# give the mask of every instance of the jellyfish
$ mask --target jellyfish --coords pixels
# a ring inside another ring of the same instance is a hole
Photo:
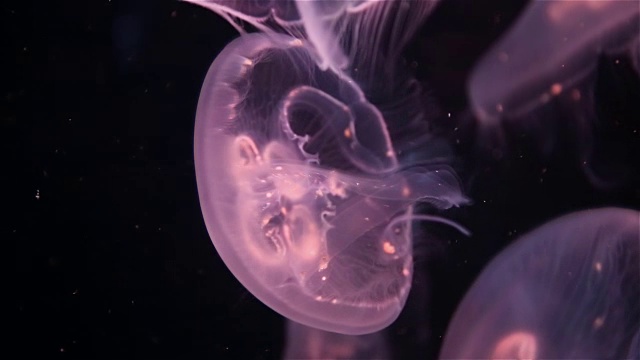
[[[413,150],[428,146],[433,139],[427,131],[419,99],[420,88],[400,71],[390,69],[379,74],[391,89],[402,89],[393,96],[378,95],[373,79],[360,75],[375,67],[395,67],[394,63],[372,59],[355,62],[356,44],[339,45],[318,40],[330,35],[317,28],[307,16],[307,6],[323,6],[324,1],[312,5],[304,2],[282,2],[265,9],[249,6],[247,2],[203,3],[228,17],[240,17],[262,27],[263,33],[245,33],[228,45],[213,62],[202,87],[196,117],[194,148],[197,184],[204,220],[215,248],[235,277],[258,299],[288,319],[315,329],[349,335],[372,333],[383,329],[397,318],[406,301],[412,282],[412,223],[417,220],[438,221],[465,230],[444,218],[414,213],[415,203],[426,203],[438,209],[446,209],[467,203],[453,169],[438,160],[434,152]],[[322,8],[329,14],[369,14],[384,22],[388,5],[353,2],[335,2],[336,8]],[[282,26],[299,26],[301,20],[305,33],[282,30],[268,21],[276,21]],[[403,14],[411,14],[409,3],[402,2]],[[382,49],[379,53],[389,59],[393,52]]]
[[[576,101],[580,98],[579,90],[575,88],[576,84],[594,70],[599,56],[605,53],[627,52],[638,54],[640,8],[636,1],[545,1],[535,0],[530,3],[523,15],[501,40],[486,54],[476,67],[470,79],[468,88],[472,108],[484,125],[491,125],[504,117],[515,117],[528,113],[559,95],[566,93]]]
[[[497,256],[479,276],[460,304],[448,329],[440,357],[444,359],[480,358],[485,359],[577,359],[581,358],[616,359],[640,359],[640,213],[635,210],[615,208],[603,208],[573,213],[556,219],[525,235]]]
[[[478,121],[478,143],[484,148],[505,153],[511,136],[521,136],[525,132],[536,152],[548,161],[555,152],[569,153],[575,158],[571,165],[580,167],[588,181],[598,189],[612,189],[637,180],[629,173],[625,150],[618,149],[618,145],[602,134],[622,134],[618,137],[627,137],[624,128],[636,128],[631,119],[617,119],[614,111],[603,112],[601,93],[611,94],[618,91],[618,98],[628,98],[627,103],[633,104],[637,86],[627,84],[606,86],[602,84],[602,64],[613,60],[620,78],[638,77],[638,51],[640,35],[640,8],[637,1],[553,1],[533,0],[512,27],[484,56],[474,68],[468,82],[469,104]],[[616,160],[602,159],[602,154],[614,152]]]

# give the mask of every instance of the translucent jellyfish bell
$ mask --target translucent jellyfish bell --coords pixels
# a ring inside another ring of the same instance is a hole
[[[533,0],[513,27],[483,58],[473,71],[468,88],[472,108],[483,125],[494,125],[502,116],[517,117],[526,113],[565,92],[578,99],[581,94],[572,87],[595,68],[598,56],[605,52],[615,52],[626,50],[637,53],[638,41],[640,34],[640,8],[637,1],[600,0],[562,1]]]
[[[480,275],[462,301],[448,329],[441,354],[441,359],[636,359],[640,358],[640,212],[633,210],[606,208],[574,213],[552,221],[524,236],[496,257]]]
[[[201,207],[210,236],[223,261],[243,285],[263,302],[284,316],[310,327],[347,334],[362,334],[376,331],[390,324],[402,310],[409,291],[412,277],[411,222],[417,217],[412,214],[412,206],[416,201],[429,202],[442,209],[464,203],[456,177],[445,167],[438,168],[400,165],[382,114],[368,102],[351,79],[319,67],[303,41],[284,35],[251,34],[243,36],[229,44],[214,61],[204,82],[197,110],[195,134],[195,164]]]

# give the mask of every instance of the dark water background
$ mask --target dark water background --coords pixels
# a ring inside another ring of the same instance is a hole
[[[193,161],[193,128],[198,95],[207,69],[219,51],[238,34],[216,14],[188,4],[165,0],[60,1],[2,3],[2,56],[11,63],[3,66],[0,121],[4,163],[2,172],[4,214],[0,223],[2,240],[10,244],[10,282],[4,293],[9,302],[6,353],[49,358],[150,358],[279,359],[285,342],[283,319],[254,298],[233,277],[216,254],[205,228],[198,202]],[[597,73],[591,78],[594,112],[597,123],[597,171],[613,186],[593,187],[581,164],[582,135],[576,136],[572,124],[588,117],[583,109],[551,109],[528,120],[558,122],[565,125],[532,133],[515,123],[505,130],[505,142],[499,148],[475,142],[475,121],[468,111],[464,85],[472,64],[523,8],[523,1],[445,0],[424,26],[407,51],[407,61],[415,61],[416,75],[440,108],[434,111],[434,127],[453,144],[458,159],[454,164],[474,205],[442,214],[468,227],[475,235],[468,239],[444,227],[429,225],[416,244],[416,276],[406,312],[387,330],[392,349],[398,358],[435,358],[455,307],[483,266],[515,238],[545,221],[567,212],[606,205],[640,209],[640,81],[624,58],[601,58]]]

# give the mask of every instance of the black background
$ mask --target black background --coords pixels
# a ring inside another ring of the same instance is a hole
[[[3,66],[0,129],[5,163],[1,172],[4,193],[1,239],[10,244],[13,272],[4,293],[9,299],[8,343],[3,350],[8,354],[71,358],[280,358],[284,342],[283,319],[254,298],[232,276],[217,255],[205,229],[198,202],[193,161],[193,127],[198,96],[206,71],[218,52],[238,34],[218,15],[193,5],[165,0],[62,1],[2,3],[3,57],[11,64]],[[586,90],[595,97],[581,108],[557,106],[525,121],[564,121],[565,126],[532,131],[516,120],[506,129],[503,143],[477,142],[475,122],[466,107],[464,84],[473,63],[518,14],[525,2],[445,0],[408,47],[407,60],[416,62],[416,75],[440,109],[434,114],[433,124],[454,146],[458,160],[455,166],[474,205],[442,214],[468,227],[475,234],[468,239],[446,228],[429,225],[429,239],[416,243],[416,277],[406,313],[387,332],[397,358],[432,358],[437,355],[447,324],[463,294],[485,264],[510,241],[547,220],[570,211],[606,205],[640,208],[639,80],[624,57],[602,58],[596,73],[587,80]],[[590,134],[597,140],[597,157],[587,157],[608,185],[599,187],[585,175],[583,137]],[[598,124],[585,134],[572,128],[575,121]]]

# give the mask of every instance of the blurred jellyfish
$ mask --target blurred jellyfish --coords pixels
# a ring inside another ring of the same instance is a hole
[[[528,113],[556,96],[566,93],[578,101],[580,92],[573,86],[595,69],[598,57],[602,54],[629,50],[633,53],[637,51],[640,28],[640,8],[637,1],[614,0],[554,1],[534,0],[514,26],[484,57],[476,67],[469,81],[469,94],[473,109],[484,125],[492,125],[504,116],[513,117]]]
[[[309,327],[291,321],[287,321],[287,339],[283,359],[360,359],[364,360],[383,359],[390,358],[390,353],[388,344],[383,331],[362,335],[347,335],[329,332]]]
[[[640,359],[640,212],[632,210],[606,208],[575,213],[556,219],[524,236],[496,257],[478,278],[461,303],[448,329],[441,354],[442,359],[468,359],[472,358],[493,359]]]
[[[403,77],[387,84],[407,90],[373,104],[359,86],[368,82],[349,76],[357,72],[346,46],[333,48],[313,37],[330,36],[305,17],[307,2],[301,2],[297,7],[307,31],[315,34],[297,38],[272,31],[262,34],[245,34],[228,45],[218,56],[209,70],[200,95],[195,128],[195,164],[201,207],[210,236],[224,262],[243,285],[263,302],[284,316],[306,326],[344,334],[362,334],[378,331],[395,320],[404,306],[412,280],[412,221],[431,220],[457,225],[440,218],[413,214],[413,204],[424,201],[437,208],[446,209],[466,202],[453,171],[433,161],[433,156],[417,155],[412,150],[430,145],[424,119],[417,96],[421,89]],[[205,2],[214,10],[261,24],[265,10],[245,2]],[[337,8],[323,8],[326,14],[373,11],[382,23],[387,14],[375,6],[353,5],[349,2],[336,2]],[[295,21],[296,13],[288,1],[269,7],[268,15]],[[374,62],[361,61],[369,68]]]
[[[610,57],[615,57],[618,72],[626,71],[621,77],[638,76],[638,50],[640,35],[640,8],[637,1],[598,0],[556,1],[533,0],[505,36],[494,45],[475,67],[469,80],[468,87],[470,106],[478,119],[481,145],[493,148],[506,145],[508,132],[519,136],[524,133],[534,141],[534,145],[545,157],[563,147],[577,158],[574,164],[581,167],[587,179],[597,188],[612,188],[633,180],[627,169],[627,161],[615,144],[606,143],[608,138],[596,135],[596,131],[621,132],[618,119],[609,120],[606,114],[602,114],[598,105],[605,97],[596,97],[596,87],[601,79],[596,68]],[[610,85],[604,89],[607,97],[619,90],[619,97],[630,96],[626,90]],[[608,159],[601,159],[604,153],[611,153]],[[623,119],[627,124],[633,119]]]

